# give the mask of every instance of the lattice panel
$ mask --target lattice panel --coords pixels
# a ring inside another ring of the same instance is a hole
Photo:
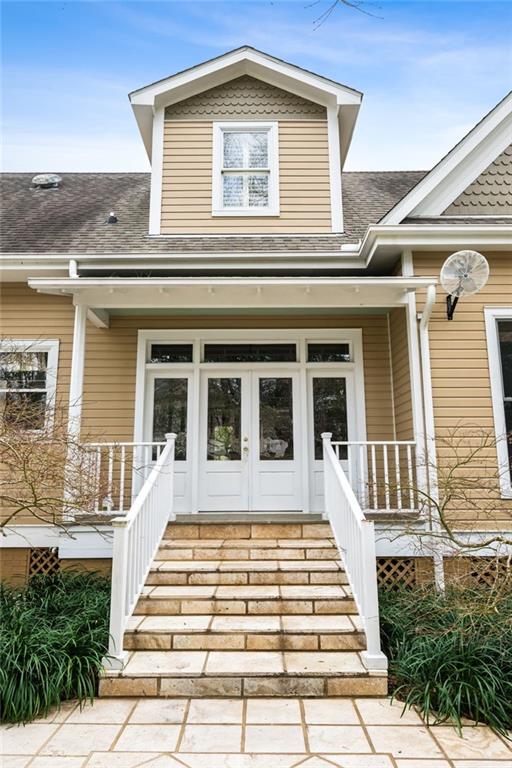
[[[491,587],[495,586],[496,582],[503,579],[512,579],[512,561],[508,558],[474,557],[469,559],[471,564],[470,575],[470,579],[475,582],[480,586],[487,586]]]
[[[414,558],[401,558],[388,557],[377,559],[377,575],[379,586],[389,589],[394,589],[414,586],[416,582],[416,568]]]
[[[38,575],[52,575],[58,572],[60,568],[60,562],[57,549],[49,548],[34,548],[30,550],[29,573],[29,578]]]

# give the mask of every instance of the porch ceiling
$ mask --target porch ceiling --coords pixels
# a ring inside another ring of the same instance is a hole
[[[71,295],[76,305],[105,309],[224,309],[326,308],[391,307],[405,305],[409,291],[436,283],[432,278],[374,277],[280,278],[248,278],[244,277],[214,278],[191,278],[31,278],[27,281],[30,287],[42,293]]]

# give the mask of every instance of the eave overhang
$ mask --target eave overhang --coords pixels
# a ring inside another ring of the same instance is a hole
[[[219,277],[199,278],[29,278],[28,285],[40,293],[71,296],[74,304],[97,309],[165,309],[169,311],[185,309],[231,309],[250,310],[259,308],[272,309],[317,307],[338,309],[367,307],[374,308],[386,308],[406,304],[408,291],[424,288],[436,282],[433,278],[375,277],[329,277],[325,278],[305,277]]]

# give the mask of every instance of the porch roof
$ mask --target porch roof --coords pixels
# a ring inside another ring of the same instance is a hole
[[[100,278],[71,277],[67,278],[30,278],[28,282],[30,287],[41,293],[70,295],[75,304],[105,310],[120,308],[139,309],[161,308],[169,310],[187,308],[237,308],[241,309],[315,307],[331,308],[386,307],[400,306],[406,303],[408,292],[437,283],[434,278],[372,277],[225,277]]]

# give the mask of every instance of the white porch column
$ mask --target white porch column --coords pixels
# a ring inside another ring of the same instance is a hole
[[[80,436],[84,370],[87,312],[87,306],[75,305],[75,312],[72,353],[70,386],[69,397],[68,424],[68,433],[73,439],[77,440]]]

